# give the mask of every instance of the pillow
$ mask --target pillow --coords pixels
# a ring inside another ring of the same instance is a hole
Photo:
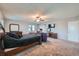
[[[4,46],[5,50],[7,48],[12,48],[16,46],[17,46],[17,44],[18,42],[19,44],[18,39],[11,37],[7,35],[5,35],[4,40]]]
[[[4,40],[16,40],[14,41],[18,40],[18,39],[11,37],[7,35],[5,35]]]
[[[19,36],[13,33],[7,33],[7,35],[14,38],[19,39]]]

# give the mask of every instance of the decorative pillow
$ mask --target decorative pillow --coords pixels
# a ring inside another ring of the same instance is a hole
[[[7,35],[14,38],[19,39],[19,36],[15,35],[17,34],[11,33],[7,33]]]
[[[18,40],[18,39],[11,37],[7,35],[5,35],[4,40],[4,46],[5,50],[7,48],[12,48],[16,46],[17,46]]]
[[[16,40],[14,41],[19,40],[15,38],[8,35],[5,35],[4,40]]]

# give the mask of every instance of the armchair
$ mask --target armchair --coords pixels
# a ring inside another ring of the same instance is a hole
[[[47,33],[41,33],[42,41],[45,42],[47,41]]]

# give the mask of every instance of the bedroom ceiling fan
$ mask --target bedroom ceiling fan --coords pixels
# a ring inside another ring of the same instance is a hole
[[[46,21],[47,17],[47,16],[38,15],[34,15],[33,17],[32,15],[32,19],[36,22]]]
[[[36,22],[44,21],[46,20],[41,17],[42,16],[37,16],[35,19]]]

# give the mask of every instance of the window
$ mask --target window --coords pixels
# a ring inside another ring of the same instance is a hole
[[[31,32],[31,25],[28,26],[28,31]]]
[[[29,26],[28,30],[30,31],[28,32],[32,32],[35,31],[35,25],[27,25]]]
[[[32,25],[32,31],[35,31],[35,25]]]

